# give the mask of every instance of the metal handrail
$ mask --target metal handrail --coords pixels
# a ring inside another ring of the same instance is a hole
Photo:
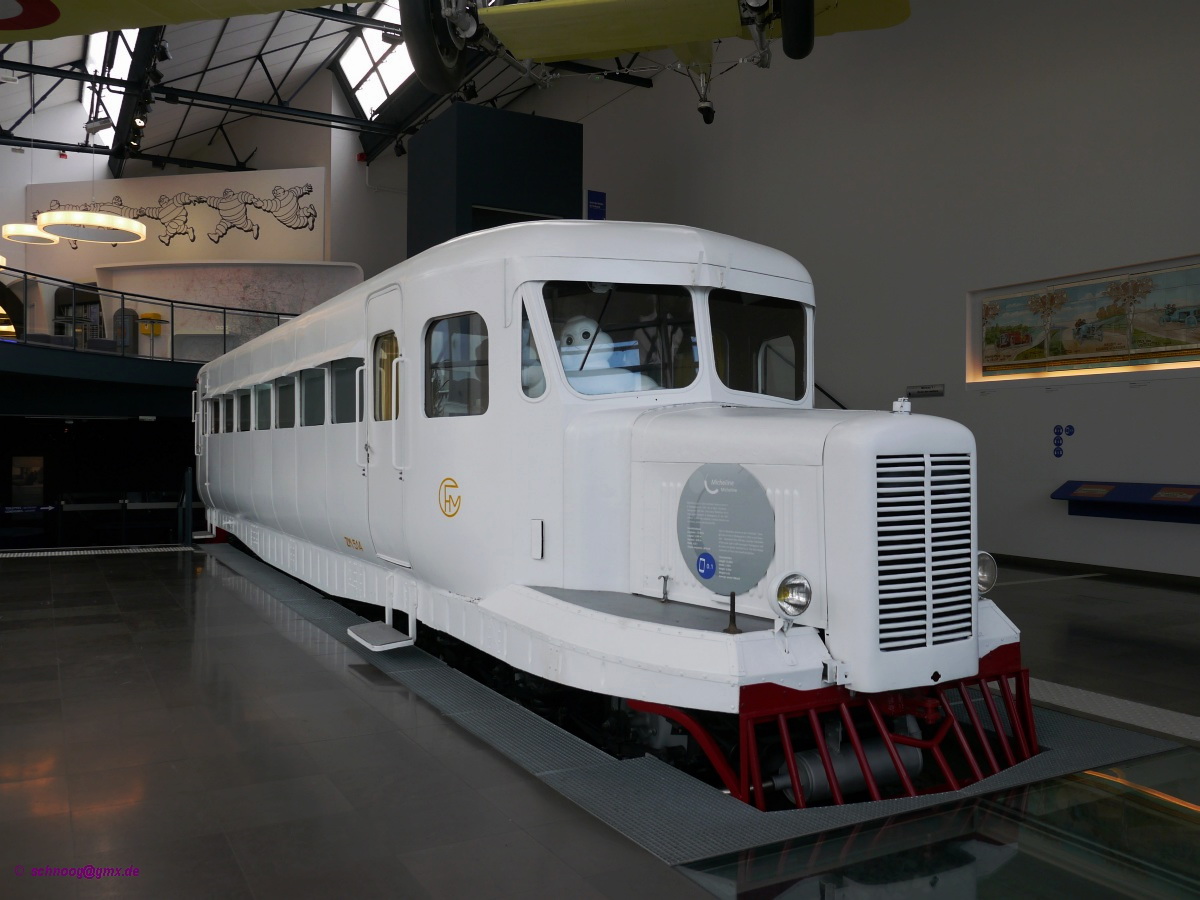
[[[7,286],[15,295],[19,286],[24,318],[19,334],[10,341],[28,345],[31,300],[30,282],[55,288],[69,287],[71,291],[70,345],[49,343],[44,346],[88,352],[87,339],[80,341],[79,294],[86,294],[120,303],[117,312],[122,326],[117,329],[114,316],[113,339],[117,346],[111,350],[90,350],[107,354],[170,361],[206,362],[230,350],[230,324],[254,322],[253,336],[263,333],[296,316],[292,314],[167,299],[133,292],[102,288],[95,285],[42,275],[7,266],[0,266],[0,277],[4,277]],[[197,332],[202,335],[217,334],[221,335],[220,350],[205,358],[179,357],[176,353],[176,326],[179,311],[190,311],[204,317],[221,317],[219,330]],[[147,305],[165,307],[169,317],[165,319],[140,319],[136,324],[135,340],[142,327],[148,327],[147,334],[151,335],[151,351],[149,355],[140,352],[136,343],[133,350],[129,350],[129,336],[126,332],[131,325],[124,311]],[[165,356],[160,356],[155,352],[154,341],[162,328],[169,329]],[[68,324],[48,321],[47,327]],[[242,335],[247,332],[236,331],[232,334]],[[47,338],[60,336],[48,333]]]

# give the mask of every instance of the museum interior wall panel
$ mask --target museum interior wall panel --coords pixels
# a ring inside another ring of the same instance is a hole
[[[151,302],[120,297],[119,291],[264,313],[300,314],[362,282],[362,269],[355,263],[310,261],[201,261],[170,263],[142,263],[102,265],[96,268],[99,286],[115,293],[100,293],[105,321],[112,321],[122,302],[141,316],[154,311],[171,320],[162,326],[161,353],[172,351],[177,359],[208,360],[277,324],[276,316],[216,314],[204,308],[177,305],[168,309]]]
[[[1194,483],[1200,376],[1084,384],[1067,378],[981,392],[965,388],[965,300],[969,291],[1197,254],[1194,152],[1200,141],[1200,120],[1180,113],[1191,107],[1199,10],[1187,0],[1167,0],[1139,13],[1136,28],[1116,9],[1075,0],[1048,5],[1022,0],[1001,8],[939,0],[921,0],[899,27],[820,38],[811,58],[797,63],[778,56],[769,71],[741,65],[713,82],[716,122],[706,127],[696,113],[696,94],[684,76],[664,71],[651,89],[562,78],[552,90],[530,92],[515,108],[584,123],[584,188],[606,191],[610,219],[658,220],[697,225],[777,246],[802,260],[814,276],[818,315],[817,380],[852,408],[885,408],[910,385],[944,383],[945,397],[915,401],[913,411],[951,417],[971,427],[980,445],[981,542],[995,552],[1200,576],[1191,526],[1072,517],[1048,495],[1067,479],[1094,479]],[[1053,455],[1056,424],[1076,427],[1060,458]],[[717,55],[734,59],[744,51],[732,40]]]
[[[407,233],[408,157],[397,157],[391,149],[386,150],[368,165],[356,159],[362,148],[359,135],[350,131],[329,130],[331,149],[330,190],[331,258],[357,262],[368,278],[406,259]],[[339,91],[334,94],[333,113],[350,116],[351,108]]]
[[[108,290],[268,312],[298,314],[362,282],[362,271],[356,263],[312,261],[222,261],[214,260],[176,263],[116,263],[97,266],[96,273],[99,286]]]

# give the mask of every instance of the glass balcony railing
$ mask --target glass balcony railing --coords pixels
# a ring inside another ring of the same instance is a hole
[[[294,317],[288,314],[168,300],[57,279],[0,266],[0,341],[137,358],[204,363],[209,361]]]

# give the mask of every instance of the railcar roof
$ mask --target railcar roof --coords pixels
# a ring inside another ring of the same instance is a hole
[[[575,258],[689,263],[741,270],[811,283],[811,277],[802,264],[784,252],[757,243],[703,229],[671,224],[611,221],[553,220],[512,224],[460,236],[422,252],[306,312],[291,322],[337,314],[347,304],[361,307],[362,297],[377,289],[415,275],[452,269],[465,263],[498,259]],[[213,361],[228,363],[271,342],[271,336],[290,326],[288,322]]]
[[[766,246],[716,232],[680,225],[637,222],[568,220],[557,220],[513,224],[460,236],[423,252],[399,266],[438,268],[443,264],[460,262],[464,255],[474,259],[529,257],[568,257],[701,263],[762,273],[808,282],[812,281],[807,270],[788,254]]]

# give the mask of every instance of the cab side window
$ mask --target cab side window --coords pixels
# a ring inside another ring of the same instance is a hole
[[[432,418],[482,415],[487,411],[489,401],[487,328],[481,316],[476,313],[465,313],[433,320],[427,329],[425,343],[425,415]]]
[[[386,332],[375,337],[373,363],[373,412],[375,421],[390,421],[398,417],[398,400],[397,367],[395,363],[399,356],[399,344],[395,332]]]

